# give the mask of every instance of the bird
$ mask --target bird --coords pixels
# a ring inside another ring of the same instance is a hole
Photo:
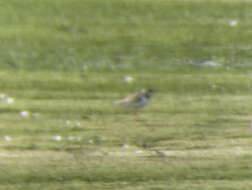
[[[166,157],[167,155],[164,151],[156,150],[154,150],[154,151],[158,157]]]
[[[112,102],[115,104],[117,104],[123,107],[137,109],[143,108],[149,101],[153,95],[154,91],[152,89],[148,89],[148,90],[143,89],[133,94],[131,94],[127,96],[120,100]]]

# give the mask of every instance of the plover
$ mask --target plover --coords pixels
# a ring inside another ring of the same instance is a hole
[[[114,102],[114,104],[117,104],[127,108],[136,108],[134,109],[142,108],[147,104],[152,96],[154,91],[152,89],[144,90],[145,89],[141,90],[136,93],[129,95],[122,99]]]

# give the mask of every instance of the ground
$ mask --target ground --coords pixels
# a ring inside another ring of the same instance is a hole
[[[0,32],[1,47],[0,66],[0,189],[101,189],[146,190],[230,189],[251,189],[251,142],[252,132],[251,125],[252,99],[251,44],[251,10],[252,5],[250,1],[191,1],[159,0],[155,1],[111,0],[107,1],[97,0],[56,0],[52,2],[48,0],[26,1],[11,0],[1,3]],[[136,116],[133,110],[129,110],[113,104],[114,101],[142,88],[151,88],[155,90],[155,94],[147,106]],[[125,80],[131,76],[131,81]]]

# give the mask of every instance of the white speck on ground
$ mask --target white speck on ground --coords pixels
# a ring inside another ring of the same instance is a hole
[[[3,99],[7,96],[5,94],[0,94],[0,99]]]
[[[129,147],[129,145],[127,144],[122,144],[121,147],[123,149],[128,149]]]
[[[229,20],[228,23],[230,26],[236,26],[238,23],[238,21],[236,20]]]
[[[213,61],[201,61],[203,62],[194,63],[194,65],[202,66],[206,66],[213,67],[221,66],[221,64]]]
[[[75,127],[80,127],[81,125],[81,123],[80,122],[76,122],[75,125]]]
[[[135,153],[137,154],[141,154],[145,152],[142,150],[136,150]]]
[[[61,141],[62,139],[62,137],[60,136],[55,136],[51,137],[51,140],[56,141]]]
[[[19,116],[22,117],[27,117],[31,114],[27,111],[21,111],[20,113],[19,111]]]
[[[89,140],[85,142],[88,144],[93,144],[94,143],[92,139]]]
[[[11,141],[12,139],[12,138],[8,136],[4,136],[2,139],[2,140],[7,141]]]
[[[8,104],[10,104],[14,102],[14,99],[10,97],[8,97],[3,100]]]
[[[123,79],[124,82],[128,83],[132,83],[134,80],[134,78],[130,76],[124,76]]]
[[[68,127],[71,123],[71,121],[67,120],[65,122],[66,127],[67,125]]]

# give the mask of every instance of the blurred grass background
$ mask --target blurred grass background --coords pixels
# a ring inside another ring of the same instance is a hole
[[[11,105],[4,98],[0,99],[0,169],[0,189],[98,189],[149,190],[228,189],[251,189],[251,139],[252,135],[250,127],[252,106],[251,37],[252,1],[246,1],[150,0],[83,0],[48,0],[26,1],[11,0],[0,2],[0,93],[15,99]],[[113,105],[113,101],[141,88],[154,88],[156,93],[149,105],[140,113],[138,119],[132,112]],[[126,76],[133,77],[133,82],[129,83],[122,79]],[[27,112],[30,116],[22,117],[20,112]],[[203,65],[210,62],[216,65]]]
[[[164,67],[184,63],[207,60],[215,60],[231,66],[249,63],[251,55],[249,40],[251,36],[250,27],[250,21],[252,16],[250,3],[245,1],[232,1],[228,2],[210,1],[186,1],[160,0],[156,1],[144,0],[137,1],[129,0],[118,1],[114,0],[107,1],[97,0],[93,1],[89,0],[81,1],[77,0],[67,1],[69,0],[53,1],[39,0],[35,2],[27,0],[23,2],[13,0],[1,3],[1,17],[0,24],[2,29],[0,33],[1,49],[1,68],[27,69],[38,70],[44,69],[55,70],[80,70],[88,67],[97,68],[112,68],[116,67],[123,68],[140,66],[159,67]],[[232,27],[228,23],[232,18],[239,22],[239,27]]]

